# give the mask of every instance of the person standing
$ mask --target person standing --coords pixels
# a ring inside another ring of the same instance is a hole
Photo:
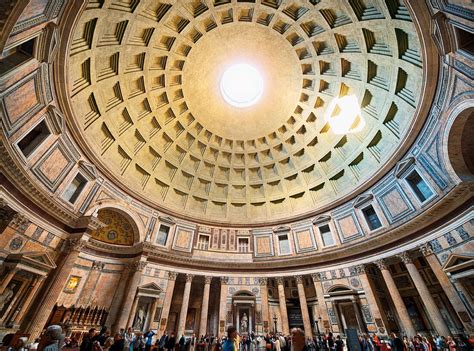
[[[345,346],[344,342],[341,338],[340,335],[337,335],[335,342],[335,350],[338,351],[343,351]]]
[[[235,327],[233,326],[229,326],[227,329],[227,338],[225,342],[224,341],[223,350],[221,351],[238,351],[235,346],[235,343],[237,339],[237,331]]]
[[[133,331],[132,327],[129,327],[125,333],[124,336],[124,351],[133,351],[134,345],[135,335]]]
[[[167,350],[168,351],[173,351],[175,347],[176,343],[176,338],[174,332],[171,332],[171,334],[166,343],[165,347]]]
[[[96,337],[97,330],[95,328],[91,328],[88,333],[83,337],[82,342],[80,346],[80,351],[93,351],[93,346],[94,340],[95,342],[97,338]]]
[[[61,326],[57,325],[50,325],[42,336],[38,345],[38,351],[60,351],[60,343],[63,338]]]
[[[390,344],[392,351],[404,351],[404,346],[403,342],[395,333],[391,333],[391,337]]]
[[[304,331],[300,328],[293,328],[291,331],[291,342],[292,350],[295,351],[309,351],[306,342]]]
[[[155,334],[155,332],[151,330],[148,331],[148,332],[144,334],[145,340],[145,351],[150,351],[152,346],[153,341],[153,337]]]

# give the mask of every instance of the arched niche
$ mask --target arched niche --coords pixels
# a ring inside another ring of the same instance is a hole
[[[449,162],[454,172],[459,178],[461,181],[466,182],[474,181],[474,107],[472,103],[467,106],[464,104],[455,109],[451,118],[451,125],[448,131],[447,142],[447,151]]]
[[[131,217],[119,210],[111,208],[102,208],[97,212],[98,219],[105,224],[105,226],[96,230],[91,233],[91,237],[95,240],[115,245],[127,246],[131,246],[139,241],[138,229]]]

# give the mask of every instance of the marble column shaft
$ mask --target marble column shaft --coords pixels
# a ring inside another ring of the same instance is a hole
[[[149,317],[147,325],[145,329],[149,330],[150,329],[158,329],[152,324],[154,324],[154,320],[155,318],[158,301],[158,298],[155,298],[152,303],[150,307],[149,313]]]
[[[296,278],[300,305],[303,320],[305,336],[308,337],[312,337],[312,333],[309,313],[308,310],[307,302],[305,294],[305,291],[303,283],[303,279],[301,276],[297,276]]]
[[[10,269],[3,280],[0,285],[0,294],[2,294],[5,290],[12,279],[18,271],[17,267],[12,269]]]
[[[212,278],[207,276],[205,278],[205,282],[204,286],[201,313],[199,331],[198,337],[203,336],[201,335],[206,335],[207,331],[207,326],[208,314],[209,304],[210,286]]]
[[[381,308],[379,305],[379,301],[376,297],[371,285],[368,277],[366,273],[365,269],[366,268],[362,265],[356,267],[357,273],[358,271],[360,281],[366,297],[370,310],[375,323],[375,319],[380,319],[378,320],[383,321],[383,317],[381,312]],[[376,327],[384,327],[382,325]],[[386,335],[386,332],[382,334]]]
[[[429,245],[430,244],[424,244],[420,249],[425,258],[433,272],[437,278],[447,297],[457,314],[468,334],[473,334],[474,330],[471,323],[465,321],[460,315],[469,315],[465,307],[455,288],[447,275],[443,270],[441,265],[439,261]]]
[[[404,302],[392,277],[383,260],[376,261],[376,263],[382,274],[390,295],[395,306],[395,309],[398,315],[402,328],[407,336],[410,337],[417,335],[413,325]]]
[[[284,335],[289,335],[289,327],[287,309],[286,304],[286,300],[284,286],[284,279],[280,278],[277,278],[278,291],[279,297],[279,301],[280,311],[282,326],[282,331]]]
[[[178,326],[177,335],[178,338],[185,334],[185,326],[188,309],[189,304],[189,300],[193,275],[189,274],[186,274],[186,281],[183,295],[183,299],[180,313]]]
[[[45,277],[42,276],[36,277],[32,284],[32,286],[26,297],[26,298],[22,304],[20,309],[18,313],[15,317],[13,321],[14,326],[15,325],[19,325],[21,323],[24,316],[36,294],[40,287],[41,287]]]
[[[128,327],[127,323],[131,317],[133,323],[133,316],[130,317],[132,308],[135,300],[135,296],[141,279],[143,269],[146,265],[146,261],[136,261],[131,263],[131,266],[129,267],[130,273],[130,277],[122,300],[120,313],[118,314],[117,319],[115,324],[116,328],[126,328]]]
[[[219,312],[218,337],[223,337],[225,334],[226,324],[227,304],[228,288],[227,283],[228,285],[228,278],[226,277],[221,277],[221,284],[220,297]]]
[[[268,301],[268,279],[266,278],[261,278],[259,279],[261,295],[262,307],[262,318],[264,326],[266,321],[267,323],[267,331],[264,330],[264,333],[267,333],[270,326],[271,320]]]
[[[159,329],[160,328],[161,333],[165,331],[167,326],[169,313],[172,301],[173,294],[174,290],[177,273],[173,272],[168,272],[168,282],[164,299],[161,317]]]
[[[104,264],[100,262],[94,261],[92,264],[91,270],[81,291],[81,293],[78,299],[78,305],[87,306],[91,299],[102,270],[104,266]]]
[[[325,322],[326,323],[330,325],[329,318],[329,316],[324,297],[324,291],[322,285],[321,278],[321,274],[313,274],[312,277],[317,297],[318,303],[318,307],[319,317],[321,317],[323,325],[319,325],[320,331],[324,332],[326,328],[324,326]]]
[[[57,274],[50,276],[54,279],[43,297],[41,303],[38,304],[38,308],[34,314],[33,314],[29,324],[24,333],[30,334],[29,341],[33,341],[35,338],[39,337],[60,295],[66,284],[73,267],[80,253],[80,250],[86,245],[86,240],[82,238],[76,238],[74,239],[69,239],[66,243],[66,255],[61,266],[57,268]]]
[[[407,269],[420,296],[423,303],[426,308],[429,317],[433,325],[436,330],[440,335],[447,336],[451,334],[449,329],[446,324],[441,314],[439,309],[434,300],[418,270],[414,264],[409,257],[407,253],[400,255],[400,256]]]
[[[127,327],[133,327],[134,318],[135,316],[139,300],[139,295],[137,294],[136,293],[131,306],[129,314],[128,313]]]
[[[126,288],[129,279],[130,273],[129,268],[127,265],[122,271],[111,305],[107,318],[106,325],[110,326],[113,334],[119,331],[119,326],[115,323],[119,321],[118,320],[118,314],[121,313],[121,304],[123,300]]]

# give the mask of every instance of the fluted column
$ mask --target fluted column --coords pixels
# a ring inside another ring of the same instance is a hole
[[[192,280],[194,276],[194,275],[190,274],[186,274],[186,281],[184,291],[182,304],[180,314],[178,326],[177,336],[179,337],[185,333],[185,325],[187,314],[189,304],[189,300],[191,288]]]
[[[209,276],[205,276],[205,282],[204,286],[201,313],[199,331],[198,337],[202,336],[207,334],[207,328],[208,312],[209,304],[210,286],[212,279],[213,278]]]
[[[227,309],[227,305],[228,287],[227,288],[228,281],[228,277],[221,277],[220,303],[219,308],[219,323],[218,336],[222,338],[225,334],[226,320]]]
[[[405,305],[391,274],[387,268],[384,260],[379,260],[375,262],[375,263],[380,270],[382,274],[390,295],[395,306],[395,309],[398,315],[402,328],[407,336],[410,337],[417,335]]]
[[[324,332],[326,331],[324,325],[330,325],[329,319],[329,315],[327,309],[324,297],[324,292],[321,281],[325,277],[320,273],[311,274],[317,297],[318,303],[318,309],[319,315],[322,319],[322,323],[323,325],[319,325],[320,331]]]
[[[120,277],[118,284],[115,290],[116,290],[113,298],[111,304],[107,318],[106,325],[111,327],[112,333],[118,332],[120,328],[116,323],[118,320],[118,316],[121,312],[121,304],[123,300],[126,290],[128,279],[129,281],[130,272],[129,270],[130,266],[126,265],[122,271]]]
[[[386,329],[383,324],[378,326],[376,322],[377,318],[382,324],[383,322],[382,314],[380,310],[379,301],[376,297],[373,290],[368,278],[364,265],[355,266],[363,289],[373,318],[377,328],[382,328]],[[382,334],[386,336],[386,331]]]
[[[296,276],[297,285],[300,305],[303,320],[305,336],[308,337],[312,337],[312,333],[310,320],[305,293],[303,282],[303,277],[301,276]]]
[[[42,285],[43,282],[45,278],[45,276],[37,276],[32,283],[31,289],[26,297],[26,298],[22,304],[18,313],[15,317],[13,321],[13,325],[15,326],[20,324],[33,299],[36,295],[37,292]]]
[[[17,268],[14,268],[10,269],[3,280],[0,285],[0,294],[2,294],[4,292],[8,285],[19,270]]]
[[[264,277],[263,278],[259,278],[260,290],[261,291],[262,317],[264,329],[264,333],[268,333],[269,331],[269,326],[271,321],[270,312],[269,314],[268,293],[268,279]],[[266,324],[266,329],[265,327]]]
[[[157,306],[158,302],[158,298],[155,298],[152,303],[151,305],[148,313],[149,317],[147,325],[145,329],[149,330],[152,329],[157,329],[154,325],[154,321],[156,313]]]
[[[169,313],[172,301],[176,278],[177,278],[177,273],[175,272],[168,272],[168,282],[164,300],[163,304],[161,317],[160,324],[160,330],[161,332],[165,331],[167,326]]]
[[[411,277],[424,305],[426,308],[429,317],[432,323],[438,334],[446,336],[450,335],[450,331],[445,322],[441,314],[439,309],[434,300],[425,283],[418,270],[406,251],[399,256],[406,267]]]
[[[289,327],[287,309],[286,304],[286,300],[284,286],[284,278],[280,277],[276,278],[278,288],[279,300],[280,312],[282,324],[282,331],[284,335],[289,335]]]
[[[132,262],[129,267],[130,273],[130,277],[127,286],[126,291],[123,297],[121,310],[118,316],[115,324],[118,328],[122,328],[126,329],[128,327],[127,322],[131,319],[133,320],[133,316],[131,316],[131,312],[135,301],[135,297],[141,278],[143,270],[147,264],[146,261],[140,261],[142,260]]]
[[[87,306],[89,303],[100,275],[105,265],[104,263],[97,261],[93,261],[92,265],[91,270],[82,289],[80,296],[79,296],[77,305],[82,305]]]
[[[72,269],[79,255],[81,250],[86,244],[89,237],[86,235],[81,235],[80,237],[68,239],[65,244],[65,249],[66,255],[61,266],[57,268],[57,274],[53,277],[54,280],[46,291],[37,311],[33,315],[28,327],[25,332],[30,335],[29,341],[32,341],[39,336],[45,325],[56,303],[56,302],[68,279]]]
[[[471,323],[467,322],[463,316],[467,316],[469,315],[465,308],[463,303],[457,292],[446,273],[444,272],[440,263],[433,251],[429,243],[426,243],[419,248],[421,252],[425,258],[433,272],[437,278],[447,297],[454,309],[458,315],[465,329],[468,334],[474,334],[474,330]]]

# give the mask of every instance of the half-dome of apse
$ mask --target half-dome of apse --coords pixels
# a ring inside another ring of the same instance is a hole
[[[85,5],[73,31],[66,66],[74,134],[94,162],[105,174],[142,201],[167,211],[211,222],[240,224],[261,223],[304,215],[333,204],[345,197],[361,191],[364,184],[382,175],[381,169],[393,159],[409,135],[417,117],[416,108],[420,98],[423,76],[420,42],[407,8],[399,0],[306,0],[254,0],[244,1],[210,0],[166,1],[139,0],[102,2],[91,0]],[[242,109],[228,104],[220,92],[220,81],[227,68],[238,63],[250,64],[259,71],[264,82],[262,96],[254,105]],[[337,116],[353,115],[342,121]]]
[[[134,227],[130,221],[126,216],[115,210],[111,209],[102,209],[98,211],[98,220],[106,225],[92,232],[91,237],[96,240],[110,244],[126,246],[132,246],[135,241],[135,231]]]

